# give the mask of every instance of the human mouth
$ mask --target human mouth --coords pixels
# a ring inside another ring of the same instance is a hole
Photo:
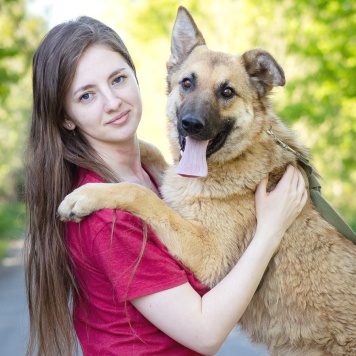
[[[120,125],[123,124],[128,118],[129,114],[129,110],[128,110],[124,112],[115,117],[111,120],[106,123],[108,124]]]

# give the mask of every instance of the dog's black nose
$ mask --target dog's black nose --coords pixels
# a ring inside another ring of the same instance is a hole
[[[182,126],[187,133],[194,134],[200,133],[204,128],[205,125],[204,124],[203,120],[193,117],[189,115],[185,115],[182,119]]]

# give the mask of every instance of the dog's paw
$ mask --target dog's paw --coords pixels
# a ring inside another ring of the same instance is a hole
[[[85,206],[85,196],[84,198],[75,194],[76,193],[71,193],[63,200],[58,208],[57,212],[57,216],[63,221],[69,221],[80,222],[83,218],[91,213],[91,211],[86,211]]]
[[[91,183],[83,186],[75,190],[71,193],[66,196],[59,206],[57,212],[57,216],[63,221],[70,221],[79,222],[85,217],[89,215],[93,212],[99,209],[96,205],[95,191],[97,188],[95,183]]]

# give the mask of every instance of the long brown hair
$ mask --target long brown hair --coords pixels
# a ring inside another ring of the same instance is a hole
[[[64,128],[64,99],[69,88],[79,60],[85,50],[90,46],[96,44],[104,44],[121,54],[135,72],[135,68],[127,49],[117,33],[102,23],[89,17],[82,17],[74,21],[70,21],[56,26],[46,35],[33,57],[33,107],[31,124],[25,156],[26,178],[27,226],[25,241],[25,254],[26,260],[25,273],[30,323],[30,332],[27,354],[52,355],[75,355],[76,339],[72,322],[72,297],[78,291],[78,286],[70,267],[70,260],[64,240],[65,225],[56,218],[56,210],[63,198],[69,193],[79,166],[95,172],[110,183],[118,180],[81,134],[79,130],[69,131]]]

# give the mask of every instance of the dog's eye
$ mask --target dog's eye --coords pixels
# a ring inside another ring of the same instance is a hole
[[[183,79],[182,83],[183,87],[187,89],[191,88],[192,84],[193,83],[189,80],[191,79],[186,78],[184,79]]]
[[[228,87],[226,88],[222,91],[222,95],[226,98],[230,98],[234,93],[233,89]]]

